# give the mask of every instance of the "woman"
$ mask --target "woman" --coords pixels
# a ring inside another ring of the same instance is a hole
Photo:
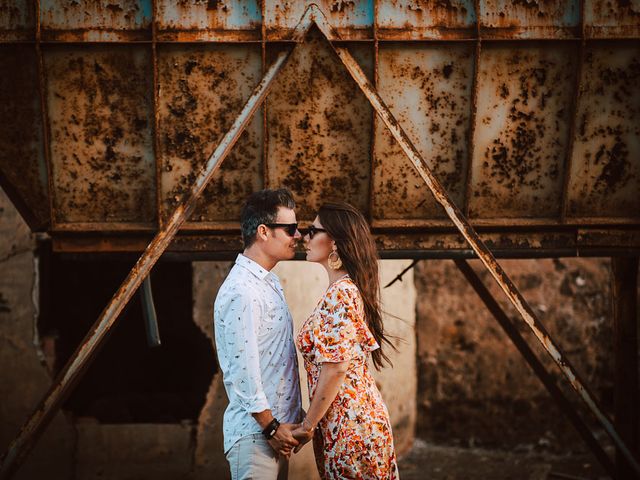
[[[322,479],[398,479],[398,473],[388,412],[369,370],[368,363],[370,355],[378,370],[387,358],[380,348],[383,343],[391,344],[384,334],[379,302],[378,260],[375,245],[364,217],[357,209],[346,203],[329,203],[322,206],[304,238],[308,261],[319,263],[327,270],[330,284],[326,293],[299,332],[296,343],[302,354],[307,372],[311,403],[305,419],[293,433],[301,445],[313,438],[316,462]]]

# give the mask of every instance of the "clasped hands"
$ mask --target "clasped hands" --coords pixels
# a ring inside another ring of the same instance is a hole
[[[278,428],[273,437],[267,441],[275,451],[288,459],[292,453],[296,453],[308,442],[313,438],[314,432],[314,428],[306,429],[304,423],[292,424],[282,423]]]

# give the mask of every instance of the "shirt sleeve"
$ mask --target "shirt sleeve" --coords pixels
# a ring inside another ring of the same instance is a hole
[[[319,363],[336,363],[349,360],[355,356],[355,349],[357,342],[357,329],[355,324],[357,312],[356,299],[351,291],[338,286],[329,290],[321,306],[314,330],[314,338],[315,360]]]
[[[259,350],[257,340],[257,330],[258,322],[261,317],[262,309],[257,299],[246,293],[236,293],[229,296],[223,304],[218,306],[216,314],[220,318],[216,320],[216,328],[225,329],[220,337],[225,344],[218,347],[224,349],[224,353],[227,357],[227,369],[223,373],[226,383],[234,392],[242,407],[249,413],[257,413],[271,408],[264,392],[261,375]]]

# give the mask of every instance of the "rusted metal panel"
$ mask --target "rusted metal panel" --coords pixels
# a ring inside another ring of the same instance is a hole
[[[446,44],[416,44],[412,45],[394,44],[381,45],[379,51],[378,90],[390,107],[397,119],[404,125],[409,136],[457,205],[463,202],[466,173],[469,161],[468,140],[470,125],[469,119],[471,90],[473,77],[473,56],[475,48],[472,44]],[[426,195],[424,183],[384,124],[377,122],[375,135],[372,214],[375,226],[385,225],[384,220],[405,220],[405,224],[419,224],[422,219],[446,218],[446,214],[431,195]]]
[[[640,230],[636,229],[610,229],[588,229],[578,230],[577,237],[577,241],[580,247],[597,247],[604,248],[613,246],[630,249],[637,249],[640,245]]]
[[[640,3],[636,0],[590,0],[585,2],[584,11],[585,36],[593,38],[640,38]]]
[[[171,214],[224,134],[229,128],[261,76],[261,49],[259,45],[251,44],[237,45],[165,45],[158,48],[159,94],[159,158],[162,174],[162,214],[165,219]],[[226,160],[203,194],[190,221],[202,229],[213,222],[232,222],[237,225],[242,205],[248,194],[263,187],[263,149],[262,114],[255,116]]]
[[[0,42],[13,41],[32,40],[35,38],[36,26],[35,2],[22,0],[0,0]]]
[[[576,233],[552,231],[542,233],[531,230],[524,230],[520,232],[508,233],[486,232],[482,233],[482,238],[493,252],[529,252],[532,256],[537,251],[563,250],[568,255],[576,251]],[[470,250],[469,245],[461,234],[448,231],[444,232],[430,233],[405,231],[405,232],[391,236],[378,233],[374,234],[378,247],[382,250],[387,252],[396,250],[405,251],[439,251]]]
[[[454,39],[473,38],[476,34],[476,14],[473,0],[451,0],[436,2],[429,0],[377,0],[376,21],[378,39],[391,40]]]
[[[315,37],[298,46],[289,63],[278,78],[272,92],[267,100],[267,171],[268,185],[273,188],[283,186],[291,189],[296,199],[298,218],[313,219],[320,204],[329,198],[339,198],[352,203],[366,213],[368,206],[370,171],[371,107],[331,51],[325,40]],[[353,44],[349,48],[371,76],[373,71],[373,49],[371,45]],[[270,47],[267,53],[271,56],[278,51],[278,47]]]
[[[40,0],[40,15],[43,40],[68,41],[88,41],[113,42],[151,39],[152,0],[109,0],[108,2],[96,1],[62,0]]]
[[[162,41],[241,41],[260,40],[262,19],[259,0],[254,0],[157,0],[157,11],[158,39]]]
[[[479,85],[475,134],[475,147],[471,176],[471,191],[469,201],[469,216],[482,218],[513,218],[540,217],[555,218],[560,216],[564,169],[570,122],[570,109],[576,66],[577,45],[570,43],[552,44],[543,42],[525,45],[484,44],[479,64]]]
[[[2,126],[0,130],[0,173],[10,183],[28,211],[25,216],[32,228],[39,228],[48,223],[50,219],[48,196],[48,179],[43,147],[42,113],[40,104],[37,54],[34,45],[1,45],[0,50],[0,122]]]
[[[576,37],[580,36],[580,0],[487,0],[479,2],[480,12],[479,17],[481,25],[480,31],[483,38],[503,38],[507,39],[526,38],[543,38],[556,39]]]
[[[24,425],[3,456],[0,468],[0,478],[7,479],[11,477],[34,445],[36,440],[73,388],[83,375],[117,321],[120,314],[171,242],[182,225],[195,209],[197,200],[213,176],[233,147],[269,91],[275,77],[290,56],[291,49],[280,54],[267,71],[262,79],[207,162],[206,167],[198,175],[186,200],[177,207],[171,217],[149,244],[132,269],[79,346],[52,384],[50,389]],[[302,36],[308,31],[310,15],[305,15],[295,32],[296,36]]]
[[[155,224],[155,172],[152,143],[152,96],[150,50],[143,46],[95,46],[87,47],[53,46],[44,50],[48,78],[47,98],[50,115],[50,143],[54,184],[56,191],[54,197],[54,221],[58,224],[81,223],[95,224],[119,222],[129,222],[151,225]]]
[[[341,39],[350,40],[370,39],[373,35],[373,21],[374,15],[373,0],[285,0],[276,2],[264,1],[264,22],[267,40],[290,40],[291,32],[307,7],[312,4],[316,4],[328,17],[330,22]]]
[[[637,41],[623,42],[600,42],[588,43],[582,73],[582,84],[576,117],[576,128],[568,191],[568,217],[619,217],[640,218],[640,93],[640,49]]]
[[[531,307],[527,302],[476,231],[448,195],[402,127],[394,116],[353,57],[346,48],[332,44],[332,46],[342,62],[394,137],[417,170],[432,194],[443,207],[458,230],[465,238],[483,264],[536,337],[561,370],[570,384],[593,413],[636,474],[640,477],[640,466],[632,453],[620,436],[605,413],[571,364],[569,360],[553,341]],[[320,29],[328,38],[331,27],[321,12],[317,12],[316,21]]]

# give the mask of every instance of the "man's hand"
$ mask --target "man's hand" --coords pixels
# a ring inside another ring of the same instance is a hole
[[[288,459],[291,455],[293,449],[299,445],[299,441],[291,434],[295,426],[297,425],[293,424],[281,423],[276,432],[271,439],[268,440],[269,443],[276,452]]]
[[[308,442],[313,438],[314,434],[314,428],[308,430],[304,428],[303,423],[296,424],[292,432],[293,437],[300,443],[294,448],[293,452],[296,453]]]

